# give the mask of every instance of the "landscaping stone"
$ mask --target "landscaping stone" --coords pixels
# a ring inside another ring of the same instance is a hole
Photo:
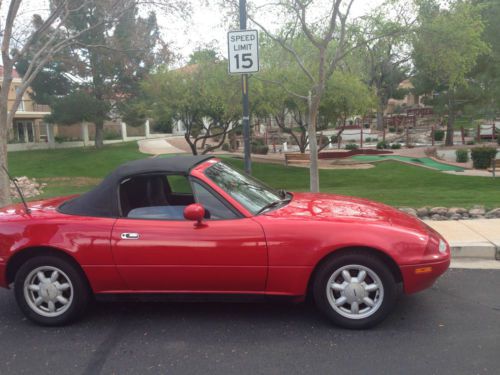
[[[482,207],[476,207],[478,208],[473,208],[468,211],[469,215],[472,217],[485,215],[485,209]]]
[[[500,208],[496,208],[487,212],[485,216],[488,218],[500,218]]]
[[[419,208],[416,210],[418,217],[423,218],[423,217],[427,217],[429,214],[429,209],[426,207],[421,207],[423,208]]]
[[[37,196],[43,193],[43,189],[45,188],[47,184],[37,182],[35,178],[31,179],[25,176],[20,177],[16,177],[18,185],[25,198],[32,198]],[[10,194],[12,198],[16,199],[20,198],[14,185],[11,181],[10,186]]]
[[[486,212],[484,206],[477,205],[468,210],[468,209],[461,207],[454,207],[450,208],[442,207],[431,207],[433,208],[425,207],[418,208],[404,207],[400,207],[399,210],[421,219],[422,220],[433,220],[437,221],[450,220],[485,219],[491,219],[500,218],[500,208],[492,209]]]
[[[442,215],[447,215],[448,212],[448,208],[444,207],[434,207],[430,209],[431,218],[433,216],[431,215],[436,215],[436,214],[441,216]]]
[[[417,210],[414,209],[409,207],[402,207],[398,209],[410,215],[418,217],[417,216]]]

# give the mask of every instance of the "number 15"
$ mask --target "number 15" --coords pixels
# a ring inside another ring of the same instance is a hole
[[[251,57],[251,53],[245,53],[241,55],[241,68],[248,69],[252,67],[253,65],[253,61]],[[240,55],[238,54],[237,53],[234,57],[236,61],[236,69],[240,69]]]

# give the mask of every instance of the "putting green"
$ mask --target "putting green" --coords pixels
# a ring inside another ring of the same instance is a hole
[[[430,158],[414,158],[395,155],[357,155],[352,157],[352,159],[362,161],[371,162],[385,160],[393,160],[411,163],[416,164],[420,164],[424,166],[428,167],[442,171],[452,171],[463,172],[464,168],[459,167],[446,164],[438,162]]]

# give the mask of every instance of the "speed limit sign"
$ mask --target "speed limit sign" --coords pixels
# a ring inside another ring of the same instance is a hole
[[[229,74],[239,74],[254,73],[259,71],[258,39],[258,34],[257,30],[243,30],[239,31],[232,31],[228,32],[228,48],[229,70]]]

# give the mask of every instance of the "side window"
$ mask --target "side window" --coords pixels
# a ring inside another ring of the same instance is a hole
[[[201,184],[193,180],[193,189],[196,201],[204,206],[204,207],[210,214],[209,218],[213,220],[230,219],[235,219],[239,217],[232,211],[228,208],[211,192],[207,189]]]
[[[181,175],[171,175],[167,177],[170,188],[171,189],[171,193],[178,194],[192,194],[192,190],[189,181],[185,176]]]

